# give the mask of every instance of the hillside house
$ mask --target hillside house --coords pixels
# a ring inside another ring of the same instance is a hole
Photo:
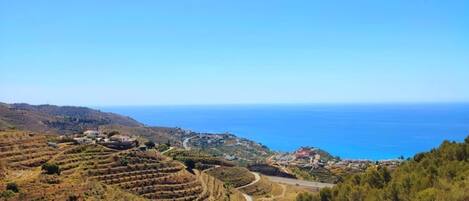
[[[138,146],[137,145],[137,140],[126,135],[113,135],[115,136],[111,136],[108,141],[102,142],[104,141],[100,142],[99,143],[110,148],[117,149],[122,149],[120,150],[127,149]]]
[[[308,158],[308,159],[313,156],[314,156],[315,152],[312,149],[303,147],[301,148],[295,152],[295,157],[298,158]]]
[[[88,130],[83,133],[86,137],[94,139],[98,137],[100,133],[98,132],[100,131],[92,130]]]
[[[136,140],[126,135],[113,135],[115,136],[111,136],[110,139],[112,141],[125,142],[129,141],[133,141]]]
[[[92,139],[87,137],[76,137],[78,138],[73,138],[74,141],[79,144],[93,144],[96,142]]]

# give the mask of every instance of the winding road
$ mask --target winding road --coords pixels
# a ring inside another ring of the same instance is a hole
[[[250,183],[243,186],[237,187],[237,189],[239,189],[247,187],[253,185],[258,182],[259,182],[260,178],[261,178],[259,174],[260,173],[254,172],[250,172],[254,175],[255,179],[255,180]]]
[[[255,176],[255,180],[250,183],[243,186],[238,187],[237,189],[239,190],[246,187],[253,185],[260,181],[261,177],[260,177],[259,173],[255,172],[250,172]],[[244,193],[241,191],[240,191],[246,200],[247,201],[253,201],[253,200],[252,196],[249,195]]]
[[[187,138],[183,140],[183,145],[184,149],[189,150],[191,149],[188,145],[190,139],[192,139],[198,136],[193,136],[188,138]]]

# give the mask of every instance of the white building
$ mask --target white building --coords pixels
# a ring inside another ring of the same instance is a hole
[[[86,137],[80,137],[78,138],[73,138],[73,140],[74,140],[79,144],[92,144],[96,143],[91,139]]]
[[[88,130],[84,132],[84,135],[90,138],[94,138],[98,137],[99,133],[98,131],[92,130]]]

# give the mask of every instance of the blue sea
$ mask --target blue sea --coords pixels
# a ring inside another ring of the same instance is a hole
[[[400,156],[409,157],[419,152],[426,151],[438,146],[444,140],[463,141],[469,133],[469,104],[321,104],[312,104],[310,105],[210,105],[188,106],[133,106],[99,107],[100,110],[129,116],[147,125],[177,127],[200,132],[222,133],[227,132],[259,142],[277,151],[292,151],[301,146],[312,146],[321,148],[342,158],[353,159],[392,159]]]

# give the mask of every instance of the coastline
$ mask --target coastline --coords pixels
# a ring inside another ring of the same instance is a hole
[[[469,104],[458,103],[438,104],[424,103],[420,104],[399,104],[395,105],[383,104],[374,104],[370,106],[362,104],[356,105],[352,104],[340,106],[329,104],[324,107],[316,105],[262,105],[258,107],[255,105],[227,107],[218,105],[212,107],[208,105],[200,106],[144,106],[102,107],[96,109],[129,116],[147,125],[153,125],[169,127],[178,127],[202,133],[233,133],[237,136],[245,138],[261,143],[278,152],[291,152],[302,146],[311,146],[318,147],[344,159],[354,159],[381,160],[394,159],[402,156],[406,158],[438,146],[441,141],[446,140],[462,141],[469,131],[469,120],[464,117],[469,116]]]

